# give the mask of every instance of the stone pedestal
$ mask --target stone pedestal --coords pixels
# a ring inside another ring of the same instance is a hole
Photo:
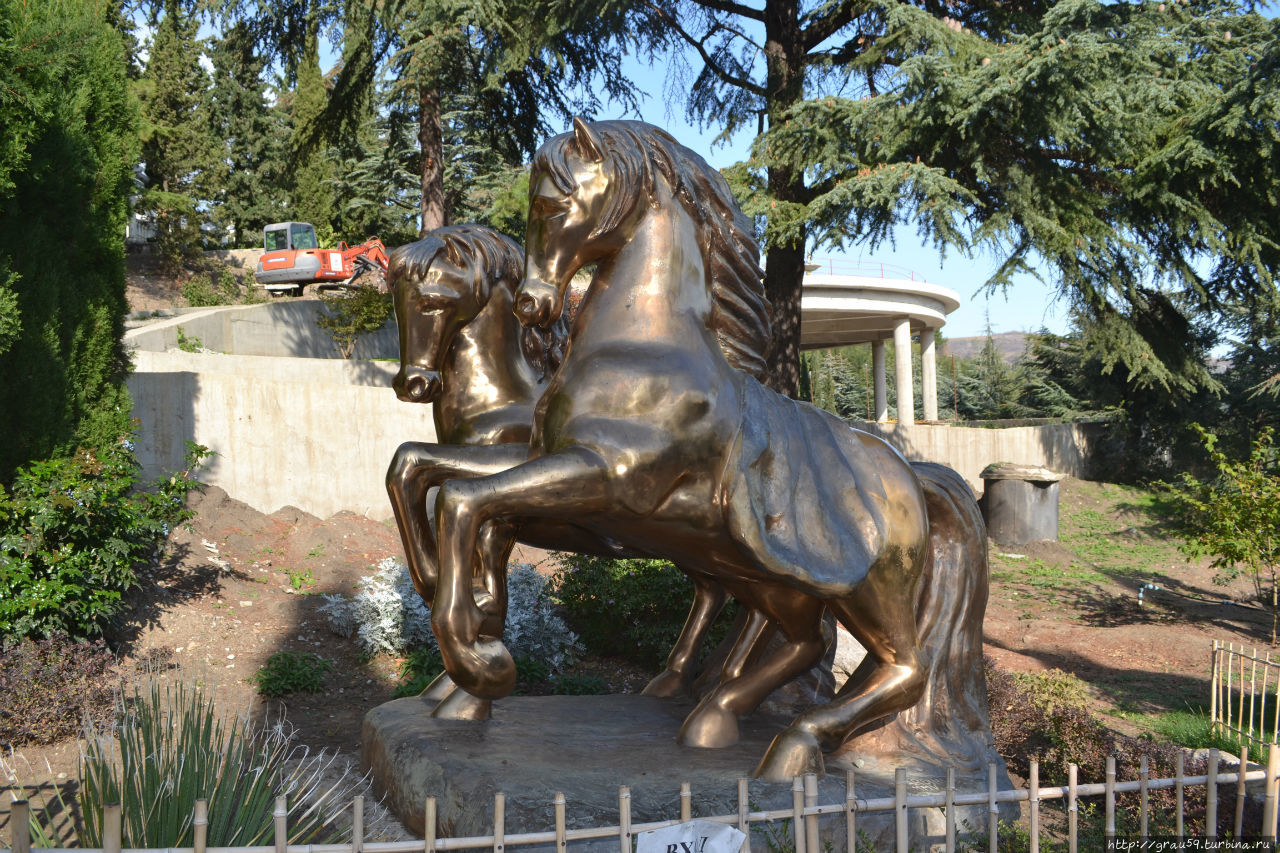
[[[745,720],[740,744],[726,749],[706,750],[680,747],[673,740],[692,704],[635,695],[512,697],[494,703],[492,720],[478,723],[432,719],[429,705],[416,698],[396,700],[371,710],[364,720],[362,764],[371,775],[375,791],[412,832],[422,835],[425,798],[436,797],[440,836],[485,836],[492,833],[493,795],[505,793],[506,834],[554,829],[553,799],[557,791],[566,795],[568,828],[615,826],[618,822],[618,788],[630,786],[633,824],[679,818],[681,782],[691,783],[693,818],[737,814],[737,780],[750,774],[784,720]],[[855,793],[861,799],[893,796],[894,767],[889,762],[864,757],[856,768]],[[827,759],[828,776],[820,782],[819,803],[844,803],[846,770],[852,754]],[[752,779],[749,790],[752,810],[791,807],[791,784],[771,784]],[[938,839],[944,830],[941,809],[911,809],[912,840],[920,850],[927,835]],[[942,791],[944,768],[908,768],[912,794]],[[884,812],[858,816],[858,828],[892,846],[893,814]],[[823,835],[836,851],[844,850],[844,815],[823,817]],[[986,806],[961,809],[959,817],[978,833],[986,826]],[[575,850],[618,851],[617,837],[570,845]],[[960,781],[961,790],[986,790],[986,769]],[[753,849],[767,849],[766,836],[757,830],[752,836]],[[1010,786],[1001,764],[1002,788]]]

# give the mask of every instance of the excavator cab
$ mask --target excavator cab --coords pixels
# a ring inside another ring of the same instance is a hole
[[[388,261],[384,245],[375,238],[359,246],[349,247],[342,242],[337,249],[323,250],[319,248],[314,225],[304,222],[284,222],[267,225],[263,232],[264,253],[257,266],[254,278],[273,295],[291,294],[299,297],[307,284],[315,284],[317,288],[348,286],[357,275],[369,270],[379,276],[386,270]]]

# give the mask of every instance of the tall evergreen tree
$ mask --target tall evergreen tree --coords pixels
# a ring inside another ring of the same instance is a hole
[[[123,382],[129,362],[121,344],[125,303],[123,238],[137,152],[137,107],[128,94],[125,50],[119,33],[107,23],[109,5],[95,0],[60,0],[48,3],[0,0],[0,221],[0,375],[0,434],[0,484],[7,485],[17,465],[58,452],[115,441],[129,428],[130,404]]]
[[[297,72],[297,85],[292,101],[289,169],[293,176],[292,218],[313,223],[323,246],[330,244],[335,236],[335,199],[330,183],[335,175],[334,165],[327,155],[332,135],[327,112],[328,94],[319,60],[319,20],[313,18],[307,27],[304,46]]]
[[[1174,3],[1106,4],[1092,0],[1043,0],[1014,4],[977,0],[891,4],[789,0],[685,0],[672,4],[638,3],[632,6],[655,50],[681,45],[696,54],[686,104],[693,119],[730,130],[755,126],[760,132],[749,161],[732,172],[749,211],[764,224],[768,252],[767,289],[776,311],[770,382],[781,391],[794,389],[804,248],[890,240],[897,225],[910,224],[935,244],[965,251],[985,246],[1004,260],[990,283],[997,287],[1017,272],[1044,266],[1063,294],[1084,311],[1134,320],[1121,359],[1158,386],[1211,383],[1187,358],[1170,365],[1155,353],[1159,342],[1136,333],[1144,318],[1160,314],[1156,283],[1197,295],[1211,308],[1223,297],[1273,289],[1280,233],[1273,215],[1280,108],[1274,85],[1280,25],[1247,12],[1249,4],[1203,0]],[[1194,261],[1207,255],[1221,259],[1212,277],[1200,281]]]
[[[256,51],[251,31],[243,24],[235,24],[209,45],[209,56],[213,67],[211,84],[205,92],[202,114],[206,117],[208,133],[218,146],[200,180],[200,195],[209,202],[213,221],[237,248],[261,246],[261,229],[268,223],[288,218],[293,213],[287,209],[288,189],[287,154],[288,122],[286,113],[269,105],[267,87],[264,77],[266,62]]]
[[[210,138],[197,110],[208,81],[196,58],[202,50],[197,21],[180,0],[163,0],[139,88],[143,118],[141,132],[145,185],[140,208],[154,216],[157,243],[163,258],[172,265],[199,248],[201,237],[194,179],[212,158]]]

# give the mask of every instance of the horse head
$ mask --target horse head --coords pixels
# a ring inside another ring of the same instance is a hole
[[[458,331],[473,320],[486,304],[495,282],[504,281],[513,287],[521,275],[521,251],[509,238],[482,226],[464,225],[438,228],[419,241],[399,248],[392,254],[387,279],[393,295],[400,345],[400,369],[392,383],[398,397],[405,402],[430,403],[436,400],[444,387],[440,370]]]
[[[605,139],[583,120],[575,118],[573,131],[550,139],[535,156],[530,183],[530,207],[527,230],[525,276],[516,299],[515,312],[525,326],[548,326],[561,316],[567,287],[574,274],[583,267],[615,251],[627,242],[644,208],[628,190],[628,160],[611,155]]]

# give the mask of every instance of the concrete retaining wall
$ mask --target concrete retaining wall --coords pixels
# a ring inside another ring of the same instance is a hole
[[[855,426],[878,435],[892,443],[910,460],[940,462],[955,468],[980,495],[983,487],[979,474],[987,465],[997,462],[1010,462],[1022,465],[1041,466],[1077,477],[1089,475],[1088,460],[1092,443],[1100,438],[1103,424],[1062,424],[1001,428],[977,428],[932,424],[900,425],[858,421]]]
[[[320,304],[314,300],[279,300],[262,305],[196,309],[127,331],[126,343],[134,348],[135,370],[128,383],[141,428],[138,451],[148,477],[180,466],[187,439],[208,446],[218,454],[201,478],[264,512],[290,504],[321,517],[346,509],[381,520],[392,517],[382,478],[396,448],[405,440],[434,441],[431,407],[399,402],[389,388],[397,363],[333,359],[333,343],[312,322]],[[1086,460],[1098,425],[1061,424],[993,429],[924,424],[909,426],[858,424],[892,442],[910,459],[942,462],[956,468],[980,493],[979,472],[992,461],[1039,465],[1077,476],[1087,473]],[[393,326],[363,345],[364,357],[395,357],[398,350]],[[187,353],[176,350],[178,326],[213,352]]]

